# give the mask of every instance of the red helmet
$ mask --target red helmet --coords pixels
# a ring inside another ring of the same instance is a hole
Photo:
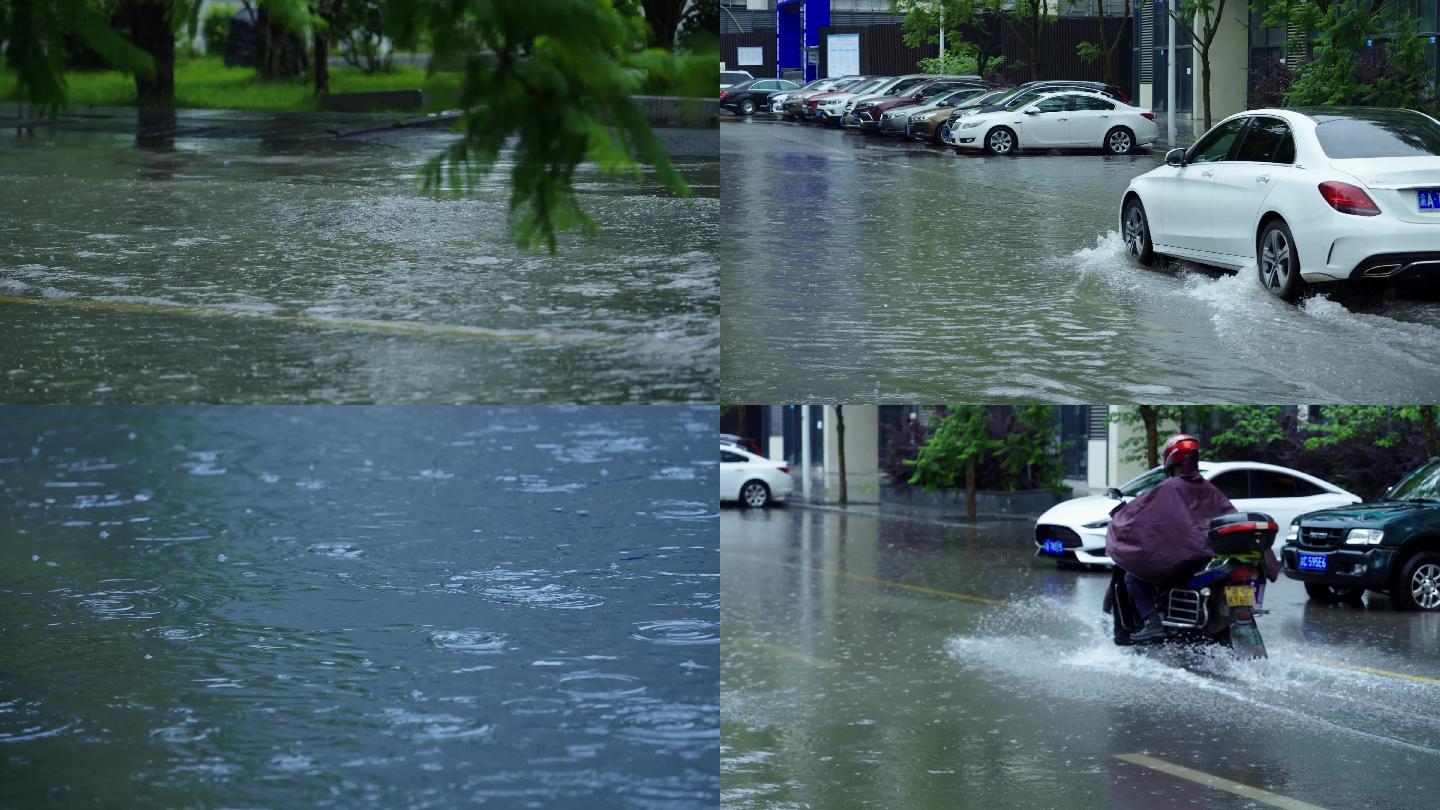
[[[1178,468],[1187,468],[1192,471],[1197,470],[1200,453],[1200,443],[1195,437],[1184,434],[1178,434],[1171,437],[1165,444],[1162,450],[1162,464],[1167,473]]]

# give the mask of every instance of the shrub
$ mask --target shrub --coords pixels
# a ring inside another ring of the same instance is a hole
[[[234,6],[222,6],[212,6],[206,13],[202,25],[202,32],[205,50],[208,55],[223,55],[227,44],[230,22],[238,9]]]

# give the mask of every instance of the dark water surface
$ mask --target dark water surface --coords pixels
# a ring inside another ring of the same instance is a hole
[[[653,179],[608,176],[587,165],[575,175],[584,208],[599,224],[596,236],[563,235],[557,256],[514,247],[508,225],[508,161],[464,199],[427,197],[417,182],[421,166],[456,137],[441,130],[388,131],[337,139],[328,129],[379,123],[370,116],[288,116],[190,111],[167,123],[163,139],[136,138],[136,123],[123,117],[72,118],[24,137],[7,130],[0,142],[0,401],[11,403],[321,402],[457,403],[714,401],[718,385],[719,313],[715,231],[719,180],[714,129],[671,145],[677,166],[697,195],[679,199]]]
[[[0,805],[437,807],[472,802],[496,806],[704,807],[718,802],[719,596],[713,408],[49,408],[0,408]]]

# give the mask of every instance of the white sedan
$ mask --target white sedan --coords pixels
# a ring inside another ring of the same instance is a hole
[[[1015,109],[967,115],[952,123],[946,142],[958,150],[983,150],[992,154],[1011,154],[1022,148],[1099,148],[1110,154],[1129,154],[1136,146],[1154,143],[1159,137],[1153,113],[1098,93],[1070,90],[1041,95]]]
[[[736,501],[753,508],[763,507],[770,503],[784,500],[793,491],[793,481],[786,466],[780,462],[767,459],[734,445],[721,441],[720,482],[720,498],[721,502]]]
[[[1145,265],[1160,254],[1238,270],[1254,264],[1263,287],[1284,300],[1295,300],[1307,283],[1428,276],[1440,273],[1440,122],[1419,112],[1398,109],[1320,107],[1254,110],[1222,120],[1189,148],[1168,151],[1165,165],[1132,180],[1121,201],[1120,230],[1130,251]]]
[[[1359,497],[1326,481],[1289,468],[1257,462],[1203,462],[1199,464],[1201,475],[1223,492],[1240,512],[1254,511],[1269,514],[1281,528],[1279,538],[1298,516],[1312,511],[1362,502]],[[1104,550],[1110,512],[1122,502],[1126,502],[1160,483],[1166,477],[1162,468],[1154,468],[1105,495],[1076,498],[1058,504],[1047,511],[1037,520],[1034,538],[1037,554],[1061,561],[1092,565],[1113,565]]]

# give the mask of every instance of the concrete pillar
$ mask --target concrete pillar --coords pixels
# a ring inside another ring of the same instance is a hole
[[[877,405],[844,405],[847,492],[849,503],[878,503],[880,498],[879,445],[879,413]],[[839,452],[836,416],[834,406],[824,406],[824,452],[823,465],[826,500],[836,500],[839,494]]]
[[[1212,123],[1246,109],[1249,59],[1248,5],[1238,0],[1228,0],[1210,54]],[[1192,60],[1193,102],[1193,115],[1196,122],[1196,137],[1201,134],[1204,112],[1203,83],[1201,73],[1201,63],[1197,52]],[[1194,28],[1199,32],[1206,23],[1204,15],[1199,15]]]
[[[768,433],[764,447],[767,459],[785,462],[784,434],[784,406],[779,404],[767,406]]]

